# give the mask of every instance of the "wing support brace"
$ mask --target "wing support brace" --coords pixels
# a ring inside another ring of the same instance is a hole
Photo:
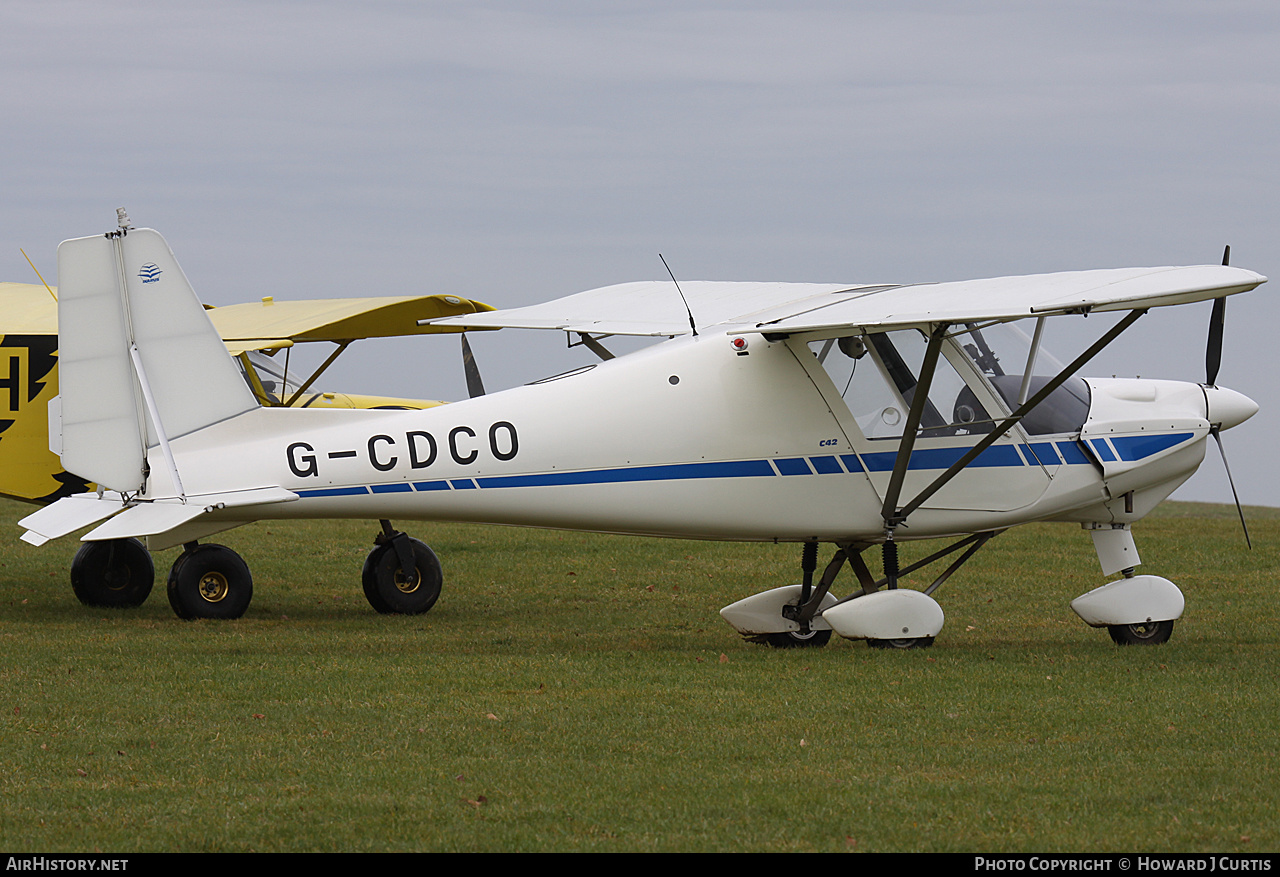
[[[284,407],[292,407],[298,400],[345,350],[352,343],[352,339],[336,342],[337,347],[330,355],[288,399],[282,403]]]
[[[900,448],[897,456],[882,512],[888,538],[892,537],[893,530],[989,447],[1002,437],[1017,423],[1145,313],[1145,308],[1129,313],[1025,402],[904,506],[897,507],[924,405],[933,377],[941,342],[948,324],[941,324],[931,335]]]

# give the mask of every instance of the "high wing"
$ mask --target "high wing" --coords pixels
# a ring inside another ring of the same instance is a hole
[[[584,333],[650,336],[672,336],[691,333],[689,310],[700,327],[740,320],[759,311],[770,311],[783,304],[818,306],[834,295],[853,295],[888,288],[883,286],[810,283],[687,281],[678,288],[670,281],[641,281],[601,287],[536,305],[430,321],[434,326],[467,328],[542,328]],[[683,296],[690,308],[686,312]]]
[[[450,326],[418,325],[423,321],[454,315],[494,311],[492,305],[451,295],[431,295],[280,301],[267,297],[260,301],[217,307],[205,305],[210,319],[233,355],[247,350],[284,348],[294,343],[320,341],[339,342],[373,338],[459,332],[463,329]],[[0,282],[0,335],[57,335],[57,288],[48,289],[40,284]]]
[[[1225,266],[1194,266],[1095,270],[913,285],[777,283],[690,281],[680,284],[688,309],[671,282],[641,282],[611,286],[572,295],[543,304],[430,321],[434,325],[467,328],[551,328],[580,333],[667,336],[690,334],[689,311],[700,329],[713,327],[728,332],[813,332],[853,327],[864,329],[933,323],[1004,321],[1057,314],[1144,309],[1213,299],[1251,290],[1267,279],[1256,272]]]

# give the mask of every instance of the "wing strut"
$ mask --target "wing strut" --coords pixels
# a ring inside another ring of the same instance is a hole
[[[908,515],[899,512],[897,505],[920,423],[928,402],[928,396],[945,335],[950,324],[940,322],[930,335],[923,361],[914,389],[907,421],[903,430],[903,435],[882,508],[882,515],[889,535]]]
[[[347,340],[340,342],[336,342],[338,346],[313,374],[301,385],[295,393],[282,403],[286,407],[291,407],[312,385],[318,378],[345,350],[351,344],[353,340]]]
[[[882,515],[889,534],[911,514],[1010,429],[1145,313],[1145,308],[1129,313],[1004,420],[901,509],[895,508],[914,442],[914,431],[918,424],[917,410],[919,398],[914,399],[907,427],[898,455]],[[916,394],[927,394],[937,356],[934,346],[934,338],[940,339],[941,330],[935,330],[921,370],[921,380],[916,389]]]

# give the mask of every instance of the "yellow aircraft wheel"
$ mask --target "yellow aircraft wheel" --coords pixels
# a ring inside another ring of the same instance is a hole
[[[154,580],[154,568],[150,554],[138,539],[131,538],[84,543],[71,563],[71,582],[73,590],[80,602],[88,606],[118,608],[130,608],[142,605],[151,592]]]
[[[420,614],[432,609],[442,590],[442,569],[437,557],[425,543],[408,537],[399,537],[407,539],[411,548],[415,567],[413,573],[406,576],[394,545],[389,541],[375,547],[367,557],[362,572],[362,584],[366,597],[373,608],[382,614]]]
[[[230,619],[241,617],[247,609],[252,597],[252,578],[246,563],[234,551],[221,545],[205,544],[191,547],[184,551],[174,563],[168,579],[168,594],[171,607],[180,618],[191,620],[199,618]]]

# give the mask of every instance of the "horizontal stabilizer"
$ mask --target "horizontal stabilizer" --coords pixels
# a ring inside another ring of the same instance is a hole
[[[146,536],[170,530],[204,514],[206,510],[203,505],[184,504],[177,500],[141,503],[130,508],[112,518],[82,537],[82,541],[99,541]]]
[[[185,503],[177,499],[138,503],[85,535],[81,541],[99,541],[122,538],[155,536],[180,527],[207,513],[226,508],[242,508],[298,500],[297,494],[282,488],[272,487],[222,493],[187,496]],[[239,520],[252,520],[252,514],[237,516]]]
[[[78,494],[63,498],[21,519],[18,524],[27,530],[21,538],[30,544],[39,545],[100,521],[123,510],[125,506],[119,493],[107,492],[101,498],[95,493]]]
[[[20,538],[29,543],[37,546],[108,518],[116,516],[83,537],[83,542],[155,535],[173,530],[209,512],[230,508],[244,508],[297,500],[298,494],[280,487],[265,487],[229,492],[190,496],[185,503],[178,499],[144,502],[126,506],[119,493],[107,492],[101,497],[94,493],[86,493],[64,498],[29,515],[18,523],[28,531]],[[252,520],[254,516],[250,513],[238,517],[240,524]]]

